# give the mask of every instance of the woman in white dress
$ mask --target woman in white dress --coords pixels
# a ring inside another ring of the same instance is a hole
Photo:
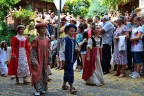
[[[93,35],[90,39],[89,37],[87,48],[87,54],[86,58],[87,57],[85,61],[84,68],[83,78],[86,82],[86,84],[95,85],[100,86],[104,84],[103,72],[101,66],[101,56],[102,40],[98,33],[99,32],[95,32],[95,29],[99,27],[95,26],[92,26],[94,27],[92,29],[94,33],[94,37]]]
[[[7,45],[5,41],[3,41],[1,42],[0,51],[0,70],[1,76],[2,76],[6,77],[8,73],[7,62]]]

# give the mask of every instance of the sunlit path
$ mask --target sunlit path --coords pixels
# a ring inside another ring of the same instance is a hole
[[[77,89],[78,89],[78,93],[77,96],[144,96],[144,91],[143,93],[144,85],[144,78],[142,77],[138,79],[131,79],[130,77],[120,78],[115,77],[110,74],[104,76],[105,80],[105,85],[100,87],[94,86],[86,86],[84,81],[81,78],[81,74],[80,74],[77,72],[75,72],[75,82],[74,84]],[[15,80],[10,80],[10,77],[5,77],[7,78],[1,77],[0,78],[0,87],[1,85],[0,92],[0,96],[32,96],[32,95],[34,91],[33,87],[30,85],[24,86],[26,85],[15,85]],[[61,90],[62,80],[63,72],[62,70],[60,71],[53,69],[53,73],[50,77],[52,78],[52,80],[48,85],[48,91],[46,95],[44,96],[71,96],[68,91],[65,91]]]

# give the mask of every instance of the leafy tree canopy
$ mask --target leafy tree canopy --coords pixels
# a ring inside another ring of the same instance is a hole
[[[69,10],[67,10],[75,16],[80,15],[81,16],[85,16],[88,12],[88,8],[89,10],[91,0],[67,0],[66,2],[66,6],[70,7],[69,8]]]
[[[0,20],[3,20],[4,18],[7,14],[7,10],[13,5],[19,2],[21,0],[0,0]]]
[[[100,0],[92,0],[90,6],[87,16],[87,17],[91,17],[97,15],[101,16],[102,15],[108,12],[108,10],[109,10],[107,5],[103,5],[102,7]]]
[[[117,6],[115,5],[121,4],[125,4],[131,0],[101,0],[102,5],[108,5],[110,9],[111,8],[115,8]]]
[[[19,2],[21,0],[0,0],[0,38],[1,36],[0,41],[4,40],[9,41],[10,41],[10,38],[16,33],[13,31],[8,31],[6,25],[4,21],[5,16],[6,17],[8,9],[13,5]]]

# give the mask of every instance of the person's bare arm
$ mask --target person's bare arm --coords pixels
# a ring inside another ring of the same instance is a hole
[[[90,47],[87,47],[87,51],[88,57],[85,59],[90,60],[90,51],[91,51]]]
[[[143,32],[138,32],[138,33],[137,37],[133,38],[131,38],[129,39],[133,42],[137,42],[141,39],[142,33]]]
[[[118,24],[114,22],[111,23],[115,26],[113,27],[116,27],[117,29],[118,25]]]

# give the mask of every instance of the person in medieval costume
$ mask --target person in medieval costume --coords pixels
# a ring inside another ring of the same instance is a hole
[[[69,25],[65,27],[65,31],[67,35],[65,38],[63,38],[62,46],[60,48],[61,51],[60,52],[61,59],[65,61],[65,64],[63,65],[64,67],[64,73],[63,82],[62,89],[64,90],[68,90],[70,89],[70,93],[72,94],[76,94],[77,92],[77,90],[73,87],[74,79],[74,75],[73,66],[76,60],[76,48],[78,52],[78,46],[75,45],[77,45],[76,41],[73,37],[74,34],[76,30],[76,26],[74,25]],[[70,88],[65,84],[68,82],[70,86]]]
[[[0,45],[0,72],[1,76],[6,77],[8,73],[7,62],[8,62],[7,59],[7,45],[5,41],[2,41]]]
[[[48,74],[47,76],[48,72],[48,63],[49,65],[48,59],[49,55],[49,51],[48,51],[50,47],[50,40],[46,35],[47,25],[44,23],[40,23],[35,26],[35,27],[37,30],[37,31],[39,34],[33,41],[31,45],[32,46],[30,60],[31,58],[31,68],[32,80],[32,84],[34,87],[36,91],[34,94],[36,96],[40,96],[40,94],[45,94],[47,90],[47,86]]]
[[[82,79],[84,79],[86,82],[86,84],[91,85],[93,85],[100,86],[104,84],[103,73],[101,66],[101,61],[102,57],[101,59],[102,51],[101,49],[102,45],[102,39],[99,35],[98,32],[95,31],[95,29],[99,28],[98,26],[94,26],[93,25],[92,30],[94,34],[94,37],[93,35],[90,39],[89,37],[87,48],[87,52],[85,61],[84,65],[84,69]]]
[[[26,85],[30,83],[30,82],[27,81],[27,78],[30,74],[29,58],[30,49],[29,47],[29,43],[27,39],[23,35],[25,28],[25,26],[24,25],[21,25],[17,26],[17,35],[12,38],[11,43],[11,57],[9,66],[8,71],[8,75],[15,75],[16,79],[16,83],[19,84],[20,84],[19,79],[19,77],[22,77],[23,79],[23,84]]]

